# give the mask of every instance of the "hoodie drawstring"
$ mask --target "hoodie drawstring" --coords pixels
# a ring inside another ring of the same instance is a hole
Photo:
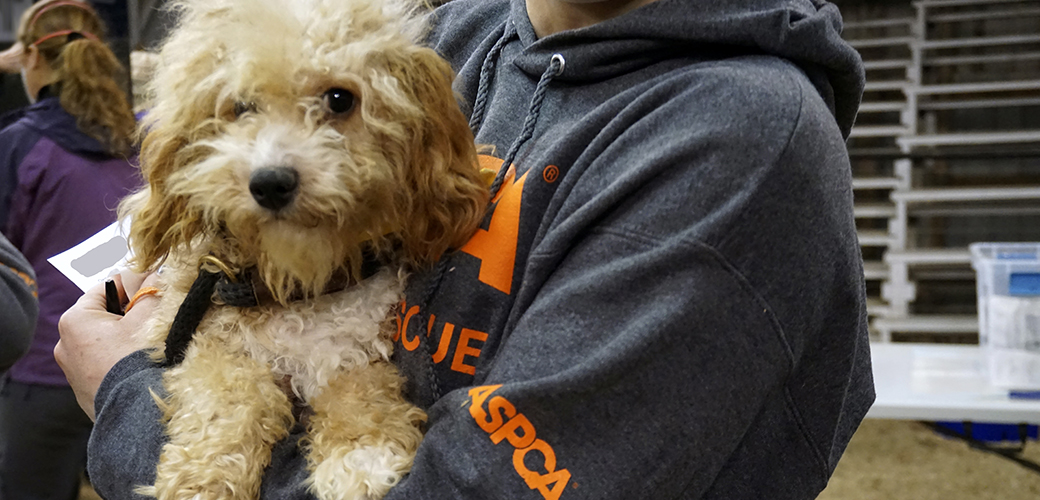
[[[554,54],[540,79],[532,96],[528,112],[521,131],[510,147],[495,179],[490,188],[490,200],[493,200],[504,181],[506,172],[522,146],[532,137],[549,84],[564,71],[565,59],[561,54]],[[474,135],[485,117],[490,83],[498,58],[503,47],[516,33],[511,23],[507,22],[500,38],[491,49],[482,64],[477,94],[469,124]],[[426,286],[420,307],[420,315],[428,316],[429,301],[436,293],[448,269],[449,259],[443,256],[431,274],[431,279]],[[433,361],[433,343],[427,337],[427,342],[423,342],[426,356],[422,356],[427,367],[427,385],[431,392],[435,401],[441,397],[441,390],[435,371]]]
[[[565,66],[565,58],[560,54],[554,54],[540,79],[532,96],[530,106],[521,131],[510,147],[490,189],[491,198],[494,199],[504,180],[505,173],[514,160],[520,149],[533,135],[547,88],[554,78],[562,74]],[[503,26],[501,35],[485,57],[481,67],[477,92],[469,125],[475,137],[486,114],[490,84],[502,49],[517,33],[512,22],[508,21]]]
[[[531,103],[520,134],[516,138],[510,148],[490,189],[492,198],[496,195],[504,180],[505,174],[523,145],[532,137],[542,106],[543,101],[549,85],[555,78],[563,73],[565,66],[565,58],[560,54],[554,54],[551,59],[549,65],[543,73],[532,96]]]
[[[478,92],[474,104],[473,112],[469,122],[470,129],[475,135],[479,126],[483,120],[485,114],[491,78],[494,72],[498,57],[503,47],[512,37],[515,32],[512,28],[512,23],[507,21],[504,25],[503,32],[501,36],[486,56],[481,68],[478,86]]]

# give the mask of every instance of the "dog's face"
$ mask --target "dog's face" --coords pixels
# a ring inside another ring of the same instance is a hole
[[[488,194],[478,170],[472,136],[451,90],[451,68],[431,50],[414,44],[421,29],[407,9],[385,0],[194,0],[179,3],[181,22],[163,47],[152,87],[153,105],[149,112],[141,158],[148,187],[127,200],[122,209],[133,218],[131,240],[140,268],[152,267],[182,249],[211,252],[239,267],[256,266],[276,297],[283,298],[293,291],[318,292],[335,271],[359,265],[360,249],[368,244],[414,267],[434,262],[448,249],[463,244],[483,216]]]

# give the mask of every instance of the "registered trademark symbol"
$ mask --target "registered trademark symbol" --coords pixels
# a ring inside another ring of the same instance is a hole
[[[551,183],[555,182],[559,176],[559,169],[553,165],[548,165],[543,171],[543,177],[546,182]]]

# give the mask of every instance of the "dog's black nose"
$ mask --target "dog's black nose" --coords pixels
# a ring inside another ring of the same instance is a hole
[[[295,196],[298,185],[298,174],[294,169],[286,167],[260,168],[251,174],[249,186],[252,196],[260,206],[275,211],[282,209],[290,203]]]

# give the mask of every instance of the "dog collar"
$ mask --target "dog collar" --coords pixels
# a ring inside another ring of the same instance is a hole
[[[277,304],[277,300],[266,284],[261,280],[258,268],[252,267],[235,276],[222,272],[216,284],[213,299],[219,304],[240,307],[252,307]],[[334,273],[323,290],[321,295],[335,293],[343,290],[357,282],[347,273],[341,270]],[[377,273],[383,265],[372,255],[365,255],[360,271],[359,280],[367,279]],[[302,291],[296,291],[288,299],[289,303],[302,300],[307,297]]]
[[[198,276],[192,285],[177,312],[166,340],[164,366],[169,367],[178,364],[183,360],[187,348],[197,328],[205,314],[216,298],[221,304],[239,307],[254,307],[264,305],[271,305],[277,303],[270,290],[259,277],[259,273],[255,267],[249,268],[237,275],[224,263],[213,255],[207,255],[200,259]],[[384,266],[370,249],[364,249],[359,279],[364,280],[375,274]],[[347,272],[336,272],[324,289],[323,294],[338,292],[357,282]],[[289,297],[290,302],[301,300],[306,296],[302,293],[296,293]],[[216,267],[216,271],[209,271],[208,266]]]

